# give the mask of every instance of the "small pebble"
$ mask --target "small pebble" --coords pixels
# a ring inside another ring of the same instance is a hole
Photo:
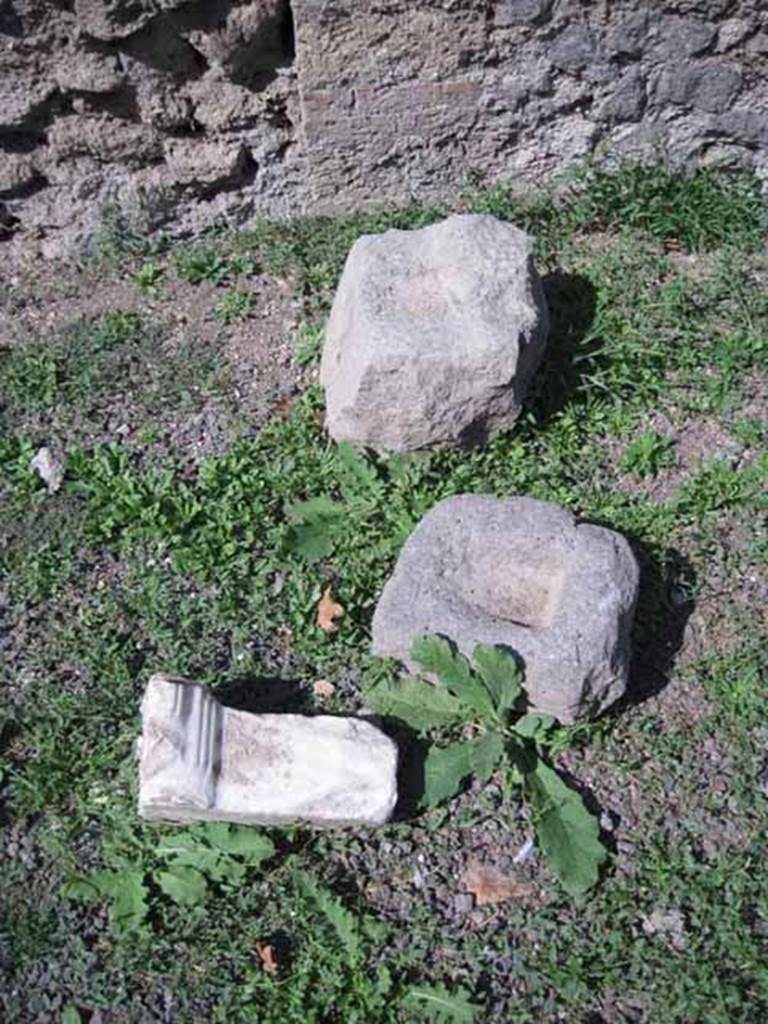
[[[472,911],[474,904],[473,898],[470,894],[464,893],[460,893],[455,896],[453,901],[454,909],[458,914],[466,914]]]
[[[47,486],[49,493],[56,493],[61,487],[64,476],[64,461],[60,458],[48,447],[41,447],[30,462],[29,467],[32,471],[36,472]]]

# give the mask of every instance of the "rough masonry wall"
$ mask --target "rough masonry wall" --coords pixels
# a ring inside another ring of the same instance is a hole
[[[541,179],[596,151],[604,157],[662,158],[679,165],[699,161],[755,165],[768,176],[768,3],[721,0],[674,0],[664,3],[558,0],[430,0],[381,3],[371,0],[294,0],[303,143],[313,204],[325,207],[363,203],[377,196],[400,199],[441,193],[472,169],[491,179]]]
[[[747,164],[768,179],[768,0],[677,0],[643,3],[634,0],[240,0],[0,0],[0,235],[52,255],[83,243],[106,217],[117,215],[141,230],[166,224],[192,231],[220,221],[243,224],[260,212],[278,216],[440,196],[476,172],[487,180],[540,181],[593,152],[601,159],[657,157],[676,163]]]
[[[283,216],[296,209],[303,191],[302,171],[294,155],[298,119],[291,12],[287,0],[238,3],[217,0],[0,0],[0,231],[14,242],[38,240],[43,253],[54,255],[86,241],[106,218],[117,216],[139,231],[170,223],[193,231],[223,219],[243,223],[259,208]]]

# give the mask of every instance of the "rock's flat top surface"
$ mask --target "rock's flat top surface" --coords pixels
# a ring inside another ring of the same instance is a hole
[[[533,707],[567,722],[599,713],[625,693],[628,675],[629,635],[638,589],[638,568],[627,541],[617,532],[577,521],[567,509],[526,497],[498,498],[476,494],[445,498],[424,517],[407,541],[376,608],[372,628],[374,653],[393,656],[409,666],[412,639],[431,632],[449,637],[468,657],[477,643],[508,646],[524,661],[526,692]]]
[[[327,428],[336,441],[346,440],[381,449],[405,450],[459,443],[511,425],[518,416],[526,387],[543,354],[549,322],[542,288],[531,257],[532,242],[524,232],[491,216],[457,214],[429,227],[411,231],[392,230],[359,238],[350,251],[333,305],[321,365],[321,381],[326,388]]]
[[[369,722],[351,718],[270,714],[256,715],[223,707],[203,685],[157,674],[150,679],[142,704],[142,735],[139,743],[140,777],[139,810],[144,818],[174,821],[219,820],[249,824],[284,824],[298,820],[325,826],[345,824],[381,824],[389,818],[396,801],[397,748],[391,740]]]

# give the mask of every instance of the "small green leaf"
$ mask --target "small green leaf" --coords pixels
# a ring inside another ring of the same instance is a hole
[[[232,885],[242,882],[246,875],[248,866],[241,861],[225,854],[221,854],[214,865],[206,872],[212,880]]]
[[[326,557],[331,553],[340,532],[344,527],[346,515],[344,506],[326,495],[320,495],[309,500],[290,504],[286,511],[288,521],[292,524],[286,534],[285,545],[288,551],[297,554],[310,562],[318,561]]]
[[[608,853],[599,839],[599,825],[597,820],[587,809],[580,795],[568,787],[555,771],[539,759],[534,770],[525,775],[525,791],[532,805],[536,830],[545,857],[566,891],[571,895],[581,895],[597,883],[600,867]]]
[[[429,635],[414,639],[410,654],[424,672],[436,676],[440,682],[478,714],[484,717],[493,717],[495,708],[493,702],[481,679],[473,673],[469,662],[455,647],[451,642],[441,636]]]
[[[179,865],[170,867],[167,871],[158,872],[155,877],[159,887],[176,902],[182,905],[194,905],[204,900],[207,890],[207,885],[204,875],[193,867]]]
[[[167,836],[158,844],[157,851],[158,855],[162,857],[172,856],[180,853],[183,851],[197,851],[205,848],[202,836],[199,831],[192,832],[188,831],[179,831]]]
[[[245,826],[240,826],[219,822],[208,822],[203,829],[203,833],[210,845],[221,851],[239,856],[251,863],[257,864],[274,854],[275,848],[271,840],[256,829]]]
[[[111,887],[112,891],[108,894],[112,895],[112,905],[110,911],[110,917],[117,931],[128,932],[139,929],[143,924],[148,912],[147,896],[148,892],[144,882],[144,873],[139,869],[132,869],[110,874],[115,875]]]
[[[352,961],[357,958],[360,947],[360,937],[358,924],[355,918],[330,891],[318,885],[310,876],[302,872],[296,875],[296,879],[299,890],[306,899],[313,904],[332,926],[340,942]]]
[[[364,915],[360,921],[360,925],[365,936],[378,946],[382,944],[387,931],[387,927],[384,923],[369,915]]]
[[[432,685],[420,679],[406,678],[396,683],[384,682],[380,683],[366,693],[367,702],[380,714],[400,719],[418,730],[423,730],[464,723],[472,718],[472,711],[446,690]]]
[[[433,747],[428,752],[424,766],[424,802],[429,806],[451,797],[457,793],[463,781],[473,770],[470,756],[471,742],[459,742],[443,748]]]
[[[472,658],[489,692],[498,711],[502,713],[513,707],[523,690],[523,676],[517,661],[511,652],[499,646],[477,645],[474,650]]]
[[[290,527],[286,534],[285,545],[287,551],[297,555],[310,563],[318,562],[326,558],[332,553],[335,541],[333,533],[321,524],[300,524]]]
[[[168,863],[172,867],[180,866],[191,867],[213,877],[218,868],[219,861],[227,857],[212,849],[202,847],[197,849],[181,850],[167,857]]]
[[[386,996],[392,991],[394,980],[391,971],[386,964],[382,964],[377,970],[374,983],[374,989],[377,995],[382,996]]]
[[[451,992],[442,986],[411,986],[406,996],[406,1001],[420,1005],[421,1010],[426,1014],[428,1020],[437,1022],[443,1021],[474,1022],[481,1008],[470,1002],[471,996],[466,990],[459,988]]]
[[[525,715],[516,722],[513,728],[516,733],[523,737],[541,740],[549,729],[555,724],[555,718],[549,715],[534,713],[530,713]]]
[[[82,1018],[78,1010],[74,1005],[70,1004],[65,1009],[62,1014],[60,1024],[82,1024]]]
[[[504,738],[499,732],[490,731],[470,743],[469,757],[472,773],[484,781],[488,780],[504,754]]]
[[[337,521],[343,518],[344,514],[343,505],[327,495],[319,495],[309,500],[291,503],[287,509],[287,518],[290,523],[328,523]]]
[[[62,894],[65,898],[90,902],[100,898],[104,895],[99,885],[89,877],[80,877],[78,876],[68,881],[63,888]]]
[[[382,485],[375,470],[350,442],[342,442],[337,446],[336,455],[338,460],[342,491],[344,498],[349,501],[361,496],[374,499],[380,496],[382,489]]]
[[[92,873],[88,876],[88,880],[95,886],[101,896],[114,896],[119,892],[122,882],[123,870],[100,870]]]

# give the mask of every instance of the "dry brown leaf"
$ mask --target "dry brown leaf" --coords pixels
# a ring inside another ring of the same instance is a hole
[[[468,863],[461,880],[465,890],[474,895],[477,906],[481,906],[499,903],[509,899],[518,899],[530,895],[534,887],[529,883],[520,882],[494,867],[482,864],[475,860]]]
[[[279,399],[274,408],[274,414],[281,419],[287,419],[292,412],[296,404],[298,395],[289,394],[291,395],[286,395]]]
[[[261,961],[264,971],[273,975],[277,973],[278,969],[278,965],[274,957],[273,947],[269,944],[261,943],[257,943],[256,946],[257,953]]]
[[[320,698],[328,698],[332,696],[335,691],[335,686],[328,679],[321,679],[313,682],[313,691],[314,695]]]
[[[324,592],[318,604],[316,621],[318,626],[326,633],[332,633],[337,631],[338,627],[334,620],[341,617],[344,613],[344,608],[333,599],[331,587],[329,585]]]

